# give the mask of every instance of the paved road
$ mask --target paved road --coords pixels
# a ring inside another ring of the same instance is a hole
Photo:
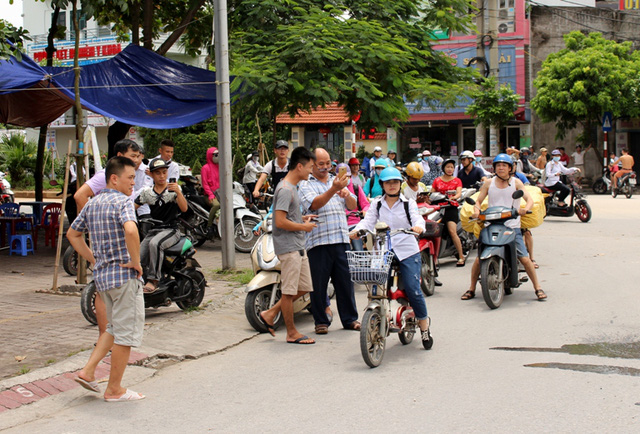
[[[208,431],[237,432],[244,430],[271,432],[381,432],[414,430],[444,432],[636,432],[640,398],[638,326],[638,255],[640,199],[616,199],[590,196],[595,218],[588,225],[572,219],[550,218],[534,232],[539,273],[550,300],[538,303],[529,282],[514,292],[498,310],[490,311],[480,297],[466,303],[458,299],[467,286],[469,267],[458,269],[451,262],[441,268],[444,285],[428,302],[435,341],[432,351],[423,351],[417,341],[403,348],[392,335],[382,366],[369,370],[360,357],[357,333],[332,327],[328,335],[319,337],[316,345],[303,347],[285,344],[282,330],[275,339],[263,334],[213,355],[167,367],[136,385],[132,372],[129,384],[149,397],[138,403],[107,405],[94,395],[80,393],[62,410],[38,411],[31,415],[42,419],[16,427],[8,432],[83,432],[88,427],[99,432],[136,431],[145,432]],[[565,350],[606,355],[617,351],[618,358],[573,354],[556,350],[567,344],[582,344]],[[308,313],[296,317],[301,330],[310,334],[314,326]],[[230,320],[242,320],[241,303],[236,303],[227,314]],[[365,293],[360,289],[357,294],[359,308],[365,306]],[[502,351],[494,347],[530,348],[530,351]],[[245,322],[238,335],[253,336]]]

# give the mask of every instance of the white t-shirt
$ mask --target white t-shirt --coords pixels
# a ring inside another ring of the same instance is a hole
[[[575,152],[571,155],[574,159],[575,165],[584,165],[584,152],[578,153],[579,152]]]

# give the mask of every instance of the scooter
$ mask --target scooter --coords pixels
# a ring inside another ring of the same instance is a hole
[[[0,203],[14,203],[14,193],[11,189],[11,186],[9,182],[5,177],[6,175],[4,172],[0,171]]]
[[[592,216],[592,211],[585,197],[581,192],[581,187],[576,183],[572,177],[568,176],[568,185],[571,191],[570,196],[570,200],[566,206],[558,206],[558,192],[549,189],[542,184],[537,184],[545,196],[546,216],[571,217],[575,214],[583,222],[588,222]]]
[[[436,221],[442,226],[441,231],[441,241],[438,256],[440,258],[445,258],[451,256],[455,256],[459,260],[457,250],[449,233],[442,220],[445,208],[450,207],[454,207],[459,208],[459,202],[449,199],[447,195],[440,193],[431,193],[430,198],[431,206],[437,207],[437,212],[430,214],[429,219]],[[461,242],[464,256],[465,258],[477,243],[474,235],[465,231],[459,221],[456,227],[456,232]]]
[[[618,193],[623,194],[629,199],[633,196],[633,188],[637,185],[636,174],[633,170],[623,175],[618,181],[618,186],[612,188],[612,195],[614,198],[617,197]]]
[[[159,281],[158,290],[152,293],[144,293],[145,308],[155,308],[165,306],[170,306],[173,301],[182,311],[199,306],[203,300],[207,283],[203,274],[200,270],[201,266],[194,257],[196,252],[189,237],[183,236],[176,244],[164,251],[165,255],[161,270],[161,277]],[[97,320],[95,314],[95,304],[96,288],[95,283],[91,282],[83,289],[81,297],[81,307],[82,313],[86,320],[92,324],[97,325]],[[141,232],[147,232],[147,225],[154,225],[163,223],[152,219],[146,219],[141,222]]]
[[[592,189],[595,194],[606,194],[609,190],[611,185],[610,176],[610,170],[607,166],[603,170],[603,175],[595,180],[592,185]]]
[[[360,336],[360,347],[362,356],[365,362],[369,367],[374,368],[381,364],[386,347],[386,338],[393,332],[398,333],[399,340],[404,345],[411,343],[415,335],[418,324],[400,278],[399,263],[391,250],[391,238],[395,235],[401,233],[416,235],[411,229],[390,230],[384,222],[377,222],[374,235],[374,247],[373,251],[347,251],[351,280],[355,283],[364,284],[367,289],[369,303],[365,309]],[[423,344],[426,350],[432,349],[433,337]],[[369,232],[362,230],[357,234],[361,236]]]
[[[488,208],[479,214],[479,220],[488,224],[480,233],[480,242],[482,249],[479,254],[480,266],[480,279],[484,301],[492,309],[497,309],[502,303],[505,295],[512,294],[513,288],[519,287],[521,283],[528,280],[528,278],[519,279],[518,272],[518,262],[516,246],[516,230],[506,226],[504,222],[518,217],[518,207],[508,207],[496,206]],[[523,197],[524,191],[518,190],[511,195],[514,201]],[[468,197],[465,202],[475,206],[475,201]]]
[[[421,288],[425,296],[432,296],[435,292],[435,281],[438,275],[438,268],[437,266],[440,248],[443,225],[438,222],[431,219],[430,215],[439,211],[439,205],[430,205],[426,203],[418,203],[418,211],[425,221],[425,230],[418,241],[421,254],[422,263],[421,270]]]

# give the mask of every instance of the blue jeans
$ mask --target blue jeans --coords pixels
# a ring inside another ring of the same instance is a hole
[[[335,295],[338,312],[343,327],[348,327],[359,318],[355,300],[354,289],[350,276],[346,253],[349,244],[341,243],[330,245],[321,245],[314,247],[307,252],[310,267],[313,286],[313,290],[310,294],[311,302],[311,309],[315,325],[331,325],[326,313],[327,301],[327,287],[330,277],[335,289]]]
[[[428,318],[426,302],[420,286],[420,275],[422,262],[420,253],[417,253],[399,262],[399,266],[400,276],[404,285],[404,290],[409,299],[410,304],[414,311],[415,316],[417,320],[423,320]]]

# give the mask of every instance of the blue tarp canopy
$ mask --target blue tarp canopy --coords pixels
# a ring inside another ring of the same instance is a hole
[[[129,45],[120,53],[106,61],[82,66],[80,78],[80,99],[84,108],[128,124],[157,129],[177,128],[192,125],[216,115],[216,100],[215,73],[177,62],[135,45]],[[74,105],[74,73],[72,67],[41,67],[25,54],[20,62],[13,58],[9,61],[0,61],[0,122],[25,127],[37,127],[52,122]]]

